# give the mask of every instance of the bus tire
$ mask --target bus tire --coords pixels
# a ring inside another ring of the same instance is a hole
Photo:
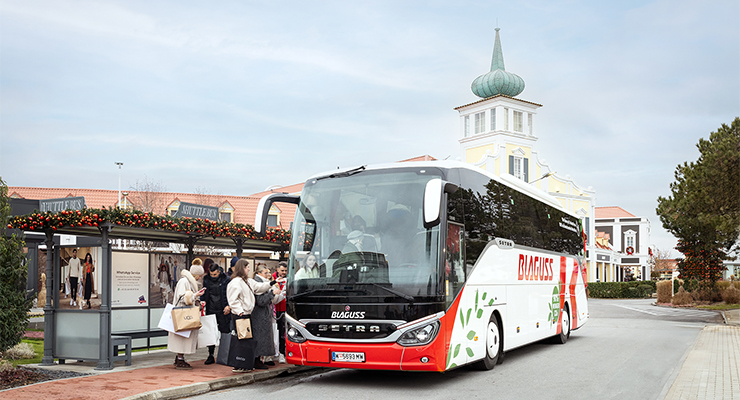
[[[499,360],[503,361],[502,352],[502,342],[501,333],[496,316],[492,314],[489,321],[486,332],[486,352],[483,359],[473,364],[473,368],[480,370],[492,370],[496,364],[500,364]]]
[[[569,337],[571,329],[570,330],[571,324],[568,304],[564,305],[564,314],[563,316],[561,333],[555,337],[555,344],[565,344]]]

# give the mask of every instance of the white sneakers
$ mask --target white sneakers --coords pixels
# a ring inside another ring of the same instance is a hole
[[[284,364],[286,363],[285,355],[281,354],[279,356],[279,363]]]

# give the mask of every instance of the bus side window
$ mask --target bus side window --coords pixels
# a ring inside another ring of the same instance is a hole
[[[463,225],[451,222],[448,222],[447,227],[445,270],[445,291],[447,307],[451,304],[463,286],[465,281],[464,258],[464,229]]]

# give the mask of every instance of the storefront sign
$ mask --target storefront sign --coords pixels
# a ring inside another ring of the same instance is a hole
[[[85,197],[67,197],[64,198],[40,200],[40,211],[43,212],[51,211],[52,212],[59,212],[67,210],[82,210],[85,206]]]
[[[175,216],[180,218],[184,217],[193,218],[209,219],[208,220],[218,221],[219,213],[217,207],[208,206],[189,203],[181,202],[179,206],[178,210]]]

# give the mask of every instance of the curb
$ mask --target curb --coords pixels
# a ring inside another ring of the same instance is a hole
[[[256,372],[247,374],[240,374],[205,382],[196,383],[188,385],[151,391],[123,398],[122,400],[147,400],[176,399],[198,395],[233,387],[245,385],[267,380],[285,374],[291,374],[311,370],[318,367],[310,367],[293,365],[289,367]]]

